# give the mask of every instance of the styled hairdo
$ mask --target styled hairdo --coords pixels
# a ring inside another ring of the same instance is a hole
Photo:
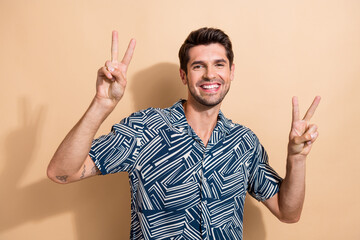
[[[186,39],[180,48],[179,53],[180,67],[187,75],[187,64],[189,60],[189,50],[193,47],[199,45],[208,45],[214,43],[219,43],[225,48],[227,57],[229,61],[230,67],[232,66],[234,55],[232,49],[232,44],[228,36],[222,30],[214,28],[209,28],[205,27],[191,32]]]

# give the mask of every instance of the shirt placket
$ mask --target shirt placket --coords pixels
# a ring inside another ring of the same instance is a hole
[[[193,139],[201,146],[202,152],[202,156],[200,160],[199,181],[200,211],[200,227],[201,239],[208,239],[208,229],[210,225],[209,218],[209,213],[207,213],[208,209],[207,208],[207,194],[204,187],[206,184],[206,178],[205,173],[204,162],[206,158],[208,155],[209,148],[204,145],[202,141],[197,135],[193,133]]]
[[[200,192],[201,200],[200,198],[201,209],[200,215],[201,213],[201,231],[202,239],[207,239],[207,231],[209,226],[208,219],[209,216],[206,213],[207,209],[206,204],[207,204],[206,195],[204,188],[206,179],[205,176],[204,171],[205,173],[204,165],[204,161],[206,157],[206,149],[207,148],[203,147],[203,156],[201,160],[201,169],[200,188]]]
[[[199,172],[199,195],[200,199],[199,204],[200,214],[199,212],[200,220],[200,226],[199,232],[200,230],[201,239],[207,240],[208,239],[212,239],[210,228],[211,222],[211,216],[207,206],[208,202],[208,198],[211,198],[211,193],[206,191],[207,181],[205,168],[204,163],[206,159],[210,154],[212,146],[217,143],[218,139],[212,142],[211,137],[206,147],[205,146],[202,140],[201,140],[190,126],[179,129],[184,133],[193,138],[193,139],[200,147],[202,152],[199,162],[200,167]],[[219,133],[217,125],[213,131],[214,132]]]

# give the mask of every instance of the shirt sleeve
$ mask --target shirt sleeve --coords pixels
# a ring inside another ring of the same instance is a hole
[[[141,146],[142,128],[141,120],[139,122],[136,113],[124,119],[118,124],[113,125],[111,132],[107,135],[100,136],[99,138],[93,140],[89,155],[103,175],[125,171],[130,172],[133,168],[137,158]]]
[[[257,137],[254,135],[255,139],[254,142],[255,144],[254,151],[251,163],[249,175],[248,190],[249,194],[259,201],[264,201],[270,198],[276,194],[279,190],[282,179],[277,173],[269,164],[268,160],[268,156],[264,148],[260,143]]]

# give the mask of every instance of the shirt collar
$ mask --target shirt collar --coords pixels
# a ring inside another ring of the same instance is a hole
[[[219,130],[225,134],[229,134],[231,130],[234,126],[233,122],[229,119],[225,117],[221,110],[219,110],[218,120],[217,125],[218,128],[219,126]]]
[[[175,103],[172,107],[169,108],[170,112],[170,118],[169,120],[173,128],[175,128],[182,132],[187,131],[185,132],[189,132],[191,128],[190,127],[186,119],[184,110],[183,105],[183,103],[187,100],[181,99],[179,101]],[[218,120],[216,125],[214,131],[219,131],[225,135],[229,134],[234,125],[231,120],[226,118],[222,112],[223,111],[219,110]]]

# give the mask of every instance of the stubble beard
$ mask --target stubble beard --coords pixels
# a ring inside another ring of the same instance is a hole
[[[225,92],[220,94],[220,96],[216,99],[206,99],[206,98],[196,94],[189,86],[190,85],[186,85],[188,86],[188,90],[193,98],[199,103],[207,107],[212,107],[216,106],[222,102],[228,92],[230,88],[227,88]]]

